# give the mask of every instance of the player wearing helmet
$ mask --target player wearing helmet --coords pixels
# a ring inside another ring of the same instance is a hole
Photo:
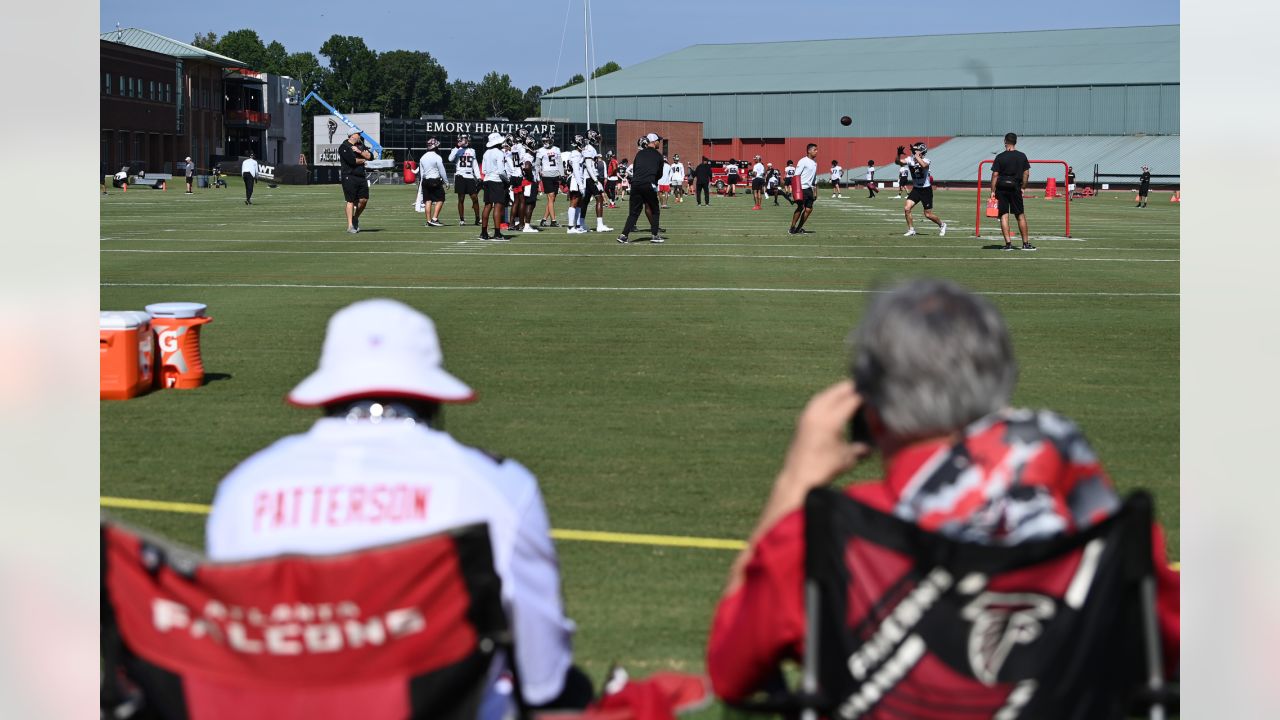
[[[575,135],[571,141],[571,149],[564,154],[565,170],[569,185],[568,191],[569,201],[567,234],[578,234],[586,232],[585,228],[580,227],[585,204],[582,201],[583,192],[582,157],[581,149],[587,143],[582,135]]]
[[[619,181],[619,162],[613,151],[607,151],[605,155],[606,163],[606,176],[605,191],[608,198],[608,204],[611,209],[616,208],[616,194]]]
[[[591,198],[595,197],[596,232],[607,232],[613,229],[604,224],[603,218],[604,204],[604,167],[595,144],[599,142],[599,133],[593,130],[589,130],[582,149],[583,191],[579,219],[579,225],[583,232],[587,231],[584,217],[586,210],[591,204]]]
[[[456,146],[449,155],[449,161],[455,163],[454,187],[458,200],[458,214],[460,227],[465,225],[464,212],[464,199],[469,196],[471,200],[476,225],[480,225],[480,207],[478,199],[478,195],[480,188],[476,155],[475,150],[469,147],[470,141],[469,135],[459,133]]]
[[[420,192],[425,203],[426,217],[426,226],[436,227],[443,226],[439,221],[439,216],[445,200],[445,192],[444,185],[446,174],[445,166],[438,152],[439,142],[436,138],[429,138],[426,144],[426,150],[420,158],[419,171]]]
[[[911,145],[911,155],[906,155],[903,146],[898,146],[896,164],[907,168],[912,182],[912,188],[904,206],[904,214],[908,229],[904,236],[913,236],[917,234],[913,222],[912,209],[918,203],[923,205],[925,217],[939,226],[939,235],[944,236],[948,226],[932,212],[933,202],[933,191],[929,160],[925,158],[928,148],[922,141]]]
[[[542,182],[542,192],[547,196],[547,200],[543,218],[539,221],[539,227],[544,227],[549,223],[553,228],[558,226],[555,209],[555,199],[559,191],[563,171],[562,166],[563,160],[560,149],[553,144],[553,139],[549,134],[541,139],[541,146],[535,154],[535,165]]]

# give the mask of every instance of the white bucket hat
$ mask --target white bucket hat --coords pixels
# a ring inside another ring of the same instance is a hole
[[[453,403],[471,402],[476,396],[468,386],[443,369],[441,349],[434,324],[428,316],[400,302],[387,299],[374,299],[355,303],[335,313],[329,321],[318,369],[295,387],[286,398],[290,403],[304,407],[314,407],[365,397],[406,397]]]
[[[488,135],[486,147],[491,148],[499,146],[505,141],[505,136],[499,133],[493,132]]]

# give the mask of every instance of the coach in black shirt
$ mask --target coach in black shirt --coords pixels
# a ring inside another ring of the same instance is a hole
[[[1147,205],[1147,197],[1149,190],[1151,178],[1151,174],[1147,166],[1142,166],[1142,172],[1139,179],[1140,185],[1138,192],[1137,205],[1134,206],[1145,208]]]
[[[708,157],[703,156],[702,161],[694,170],[694,175],[696,187],[696,194],[698,205],[703,205],[703,198],[706,197],[705,204],[709,206],[710,202],[709,190],[712,174],[712,167]]]
[[[651,243],[661,243],[665,240],[660,236],[659,223],[660,207],[657,194],[657,183],[663,171],[663,156],[657,149],[662,139],[655,133],[649,133],[638,141],[640,148],[632,164],[632,173],[629,214],[618,242],[625,244],[630,242],[629,235],[635,229],[640,213],[648,206],[651,226]]]
[[[1022,193],[1029,179],[1030,165],[1026,155],[1016,149],[1017,135],[1011,132],[1004,136],[1005,150],[997,155],[993,161],[991,188],[992,195],[997,199],[1004,244],[1003,250],[1013,250],[1009,226],[1009,214],[1016,216],[1022,240],[1022,250],[1033,251],[1037,249],[1028,240],[1028,230],[1023,201]]]
[[[365,162],[372,159],[372,152],[363,145],[360,133],[353,130],[338,150],[342,168],[342,184],[346,202],[345,210],[348,221],[347,233],[359,233],[359,217],[366,207],[369,197],[369,187],[366,174]]]

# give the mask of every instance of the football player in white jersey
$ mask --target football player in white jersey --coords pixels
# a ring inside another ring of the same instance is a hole
[[[593,129],[589,129],[585,138],[586,142],[582,149],[583,189],[579,226],[582,231],[587,231],[584,215],[593,197],[595,201],[596,232],[605,232],[613,230],[604,224],[603,220],[605,197],[604,191],[605,169],[597,148],[601,141],[599,133]]]
[[[761,210],[765,187],[765,182],[766,168],[762,161],[762,156],[758,154],[754,156],[753,163],[750,168],[749,172],[754,203],[752,210]]]
[[[833,159],[831,162],[830,179],[833,190],[831,198],[842,198],[841,189],[841,183],[843,179],[843,168],[839,165],[838,161]]]
[[[674,154],[671,166],[671,190],[677,202],[682,204],[685,186],[685,167],[678,154]]]
[[[581,135],[575,135],[571,143],[570,149],[563,155],[566,175],[569,183],[568,193],[569,197],[568,222],[567,234],[579,234],[587,231],[579,227],[584,208],[582,201],[582,157],[581,148],[585,146],[587,140]]]
[[[563,172],[563,159],[560,149],[553,144],[552,136],[548,134],[542,138],[541,146],[535,153],[536,167],[542,182],[542,191],[547,199],[544,214],[539,223],[539,227],[545,227],[548,223],[553,227],[557,227],[558,223],[555,211],[555,200],[560,188]]]
[[[907,169],[910,175],[912,187],[904,206],[904,214],[908,230],[903,236],[913,236],[918,234],[913,224],[912,209],[917,204],[923,205],[925,217],[939,226],[939,236],[945,236],[948,225],[933,213],[933,192],[930,162],[925,156],[928,149],[924,142],[917,142],[910,147],[911,155],[904,154],[902,145],[898,147],[898,155],[894,162]]]
[[[464,211],[464,199],[469,196],[471,200],[476,225],[480,225],[480,208],[478,197],[480,186],[477,157],[474,149],[469,147],[470,141],[469,135],[459,134],[455,148],[450,152],[449,161],[455,163],[454,189],[457,196],[457,206],[460,226],[465,226]]]

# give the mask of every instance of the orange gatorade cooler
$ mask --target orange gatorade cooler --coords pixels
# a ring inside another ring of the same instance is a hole
[[[100,311],[100,399],[120,400],[131,398],[149,391],[154,383],[154,348],[149,314],[141,311]]]
[[[205,315],[207,306],[200,303],[182,302],[147,304],[146,309],[151,318],[151,324],[160,352],[158,375],[161,388],[193,389],[203,385],[204,371],[201,359],[199,345],[199,327],[213,320]]]

